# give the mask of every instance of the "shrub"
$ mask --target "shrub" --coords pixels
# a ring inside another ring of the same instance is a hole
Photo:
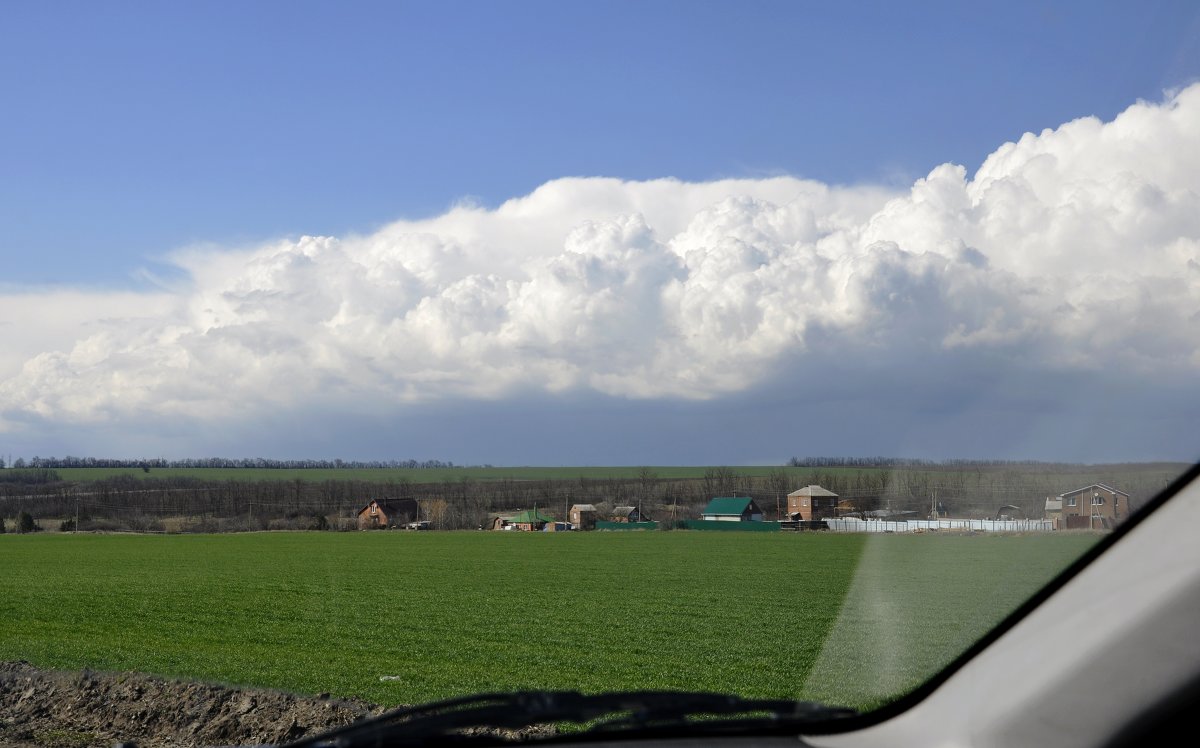
[[[90,531],[97,532],[116,532],[124,530],[124,526],[119,523],[114,519],[105,517],[98,517],[87,522],[86,526]]]
[[[165,531],[161,521],[154,517],[138,513],[130,516],[126,519],[126,526],[131,531],[141,533],[159,533]]]
[[[29,513],[25,511],[21,511],[18,516],[17,521],[17,532],[22,534],[27,533],[31,533],[41,529],[40,528]]]
[[[280,530],[293,531],[314,529],[311,526],[312,522],[308,518],[302,517],[272,518],[267,524],[266,529],[271,530]]]

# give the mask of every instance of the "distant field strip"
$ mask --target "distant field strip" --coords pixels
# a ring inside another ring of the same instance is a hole
[[[877,705],[904,694],[934,675],[1099,539],[1097,535],[1060,533],[1052,535],[922,536],[884,535],[869,536],[841,611],[803,688],[806,697],[829,703]],[[869,673],[871,677],[852,677]]]
[[[357,480],[382,483],[406,481],[414,484],[451,483],[463,481],[491,482],[507,480],[517,481],[638,479],[643,468],[636,466],[562,466],[554,467],[378,468],[153,468],[148,472],[138,468],[56,468],[57,475],[68,481],[84,482],[119,476],[138,478],[189,478],[207,481],[249,481],[298,480],[310,482]],[[819,482],[840,478],[848,480],[870,477],[877,479],[903,473],[911,478],[924,476],[937,481],[948,481],[947,476],[980,474],[985,483],[995,476],[1010,478],[1015,474],[1029,477],[1052,474],[1058,483],[1073,487],[1099,480],[1121,484],[1150,480],[1156,491],[1187,468],[1187,464],[1148,463],[1119,466],[1034,466],[939,468],[732,466],[731,470],[744,477],[765,478],[774,472],[783,471],[797,488],[805,482]],[[702,466],[651,466],[649,470],[657,480],[702,479],[711,468]]]
[[[420,483],[517,480],[515,481],[634,479],[639,477],[640,467],[580,467],[363,468],[152,468],[148,473],[140,468],[55,468],[56,472],[65,480],[88,481],[117,476],[128,476],[136,478],[161,478],[182,477],[206,480],[298,480],[311,481],[340,480],[359,480],[375,482],[404,481]],[[659,466],[650,468],[656,479],[701,479],[710,468],[693,466]],[[764,478],[773,471],[783,470],[790,476],[809,475],[814,469],[770,466],[745,466],[730,468],[741,475]],[[818,469],[824,474],[841,475],[888,470],[884,468],[835,467]]]
[[[922,677],[960,650],[1082,548],[1079,537],[1009,538],[871,538],[855,535],[665,532],[621,533],[268,533],[198,536],[0,536],[0,660],[24,659],[45,667],[126,670],[365,698],[387,704],[409,703],[477,691],[529,688],[613,689],[654,688],[729,691],[759,696],[806,697],[821,694],[856,707],[877,703],[877,668],[886,665],[888,687]],[[872,620],[880,594],[894,597],[887,610],[895,622],[880,630]]]

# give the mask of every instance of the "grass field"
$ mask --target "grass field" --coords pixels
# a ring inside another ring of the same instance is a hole
[[[907,535],[874,535],[865,542],[859,565],[836,622],[823,643],[821,654],[808,674],[803,690],[807,698],[830,703],[875,705],[913,689],[950,662],[1098,539],[1096,535],[1069,533],[1019,536],[999,535],[934,537]],[[846,676],[870,673],[870,678]]]
[[[0,660],[25,659],[44,667],[128,670],[364,698],[391,705],[492,689],[569,688],[591,691],[634,688],[703,689],[769,696],[833,698],[853,706],[870,706],[930,675],[1089,545],[1095,537],[1072,535],[1017,537],[887,537],[718,533],[628,533],[530,534],[464,533],[267,533],[201,536],[0,536]]]
[[[465,480],[483,481],[516,480],[520,481],[631,478],[637,478],[641,467],[602,466],[594,467],[566,467],[374,468],[279,468],[154,468],[148,473],[139,468],[55,468],[56,472],[65,480],[86,481],[125,475],[137,478],[187,477],[208,480],[358,480],[378,482],[407,481],[414,483],[430,483]],[[693,466],[659,466],[650,468],[659,479],[700,479],[709,468]],[[763,478],[773,470],[782,469],[796,475],[809,473],[809,468],[780,468],[776,466],[746,466],[731,468],[741,474]],[[881,468],[839,468],[820,468],[831,474],[857,473],[864,470],[877,471]]]

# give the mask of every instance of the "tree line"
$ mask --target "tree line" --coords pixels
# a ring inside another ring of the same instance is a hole
[[[289,469],[448,469],[465,467],[449,461],[435,460],[371,460],[311,459],[227,458],[218,457],[173,459],[154,458],[148,459],[119,459],[66,456],[61,458],[35,456],[27,461],[20,457],[12,463],[15,468],[183,468],[226,468]],[[4,468],[4,462],[0,458],[0,468]]]
[[[956,470],[978,468],[1015,467],[1045,469],[1058,469],[1084,467],[1079,464],[1049,461],[1029,460],[979,459],[948,459],[936,460],[917,458],[883,457],[797,457],[793,456],[785,463],[790,467],[837,467],[860,468],[916,468],[935,469],[942,468]],[[1161,465],[1174,466],[1174,463],[1122,463],[1106,467]]]
[[[752,497],[770,520],[786,511],[786,494],[808,485],[819,485],[838,494],[846,511],[892,510],[924,517],[935,503],[943,514],[974,518],[994,516],[1007,506],[1030,518],[1043,516],[1045,498],[1095,482],[1105,482],[1129,493],[1134,507],[1154,495],[1183,469],[1179,466],[1070,466],[1054,470],[1013,465],[976,465],[847,470],[841,465],[774,469],[756,476],[728,467],[707,468],[699,478],[661,478],[649,467],[627,477],[530,480],[479,480],[468,477],[421,483],[400,479],[378,482],[359,479],[218,480],[169,476],[116,476],[90,481],[64,481],[50,468],[0,472],[13,480],[0,480],[0,516],[14,520],[24,511],[49,527],[52,520],[80,530],[213,531],[257,529],[352,529],[358,512],[373,499],[415,499],[424,518],[440,529],[473,529],[484,526],[493,514],[535,508],[545,514],[564,520],[571,504],[594,504],[602,516],[621,504],[637,506],[650,518],[669,521],[697,518],[713,496]]]

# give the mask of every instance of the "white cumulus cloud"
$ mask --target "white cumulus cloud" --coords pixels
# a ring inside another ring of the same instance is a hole
[[[257,408],[292,408],[315,402],[396,405],[439,400],[585,391],[626,398],[710,399],[750,389],[785,366],[818,366],[830,357],[904,366],[936,366],[949,355],[987,355],[1019,369],[1200,372],[1200,84],[1159,103],[1136,103],[1109,123],[1088,117],[1000,146],[971,177],[961,165],[941,164],[905,192],[870,186],[834,186],[788,177],[688,183],[675,180],[559,179],[492,209],[465,203],[428,220],[396,222],[370,235],[282,240],[261,247],[185,252],[175,258],[190,280],[175,290],[139,296],[69,291],[0,296],[0,319],[10,343],[0,358],[0,421],[12,429],[33,418],[68,423],[151,415],[203,419],[238,418]]]

